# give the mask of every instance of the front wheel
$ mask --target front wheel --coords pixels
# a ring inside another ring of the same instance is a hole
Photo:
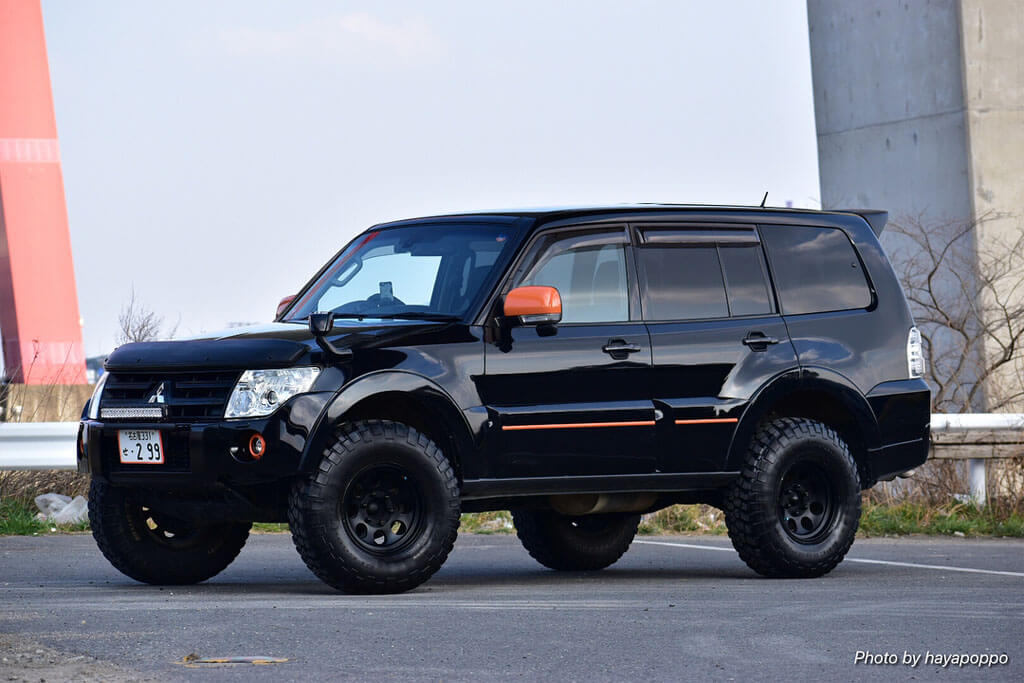
[[[763,424],[758,430],[751,444],[740,476],[726,495],[725,510],[729,535],[740,557],[755,571],[767,577],[808,578],[826,574],[839,564],[853,543],[860,516],[860,486],[856,464],[846,444],[834,430],[819,422],[801,418],[782,418]]]
[[[316,470],[295,485],[290,495],[288,515],[294,543],[311,572],[328,584],[347,593],[395,593],[408,590],[424,582],[440,568],[453,547],[460,520],[460,496],[458,480],[447,458],[428,437],[408,425],[392,421],[371,420],[351,423],[341,428],[325,451]]]
[[[512,510],[512,518],[518,537],[529,554],[541,564],[552,569],[565,571],[598,570],[609,566],[617,561],[628,549],[637,531],[641,515],[629,514],[606,514],[579,516],[566,516],[551,510]]]
[[[182,521],[146,506],[135,491],[92,480],[89,494],[89,519],[93,535],[102,553],[113,566],[126,575],[140,582],[161,585],[193,584],[209,579],[223,570],[233,561],[245,544],[251,527],[251,523],[225,522],[200,526]]]

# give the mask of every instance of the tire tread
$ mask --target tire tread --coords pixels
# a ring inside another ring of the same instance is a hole
[[[836,551],[816,563],[793,562],[785,548],[777,544],[776,535],[770,532],[770,526],[776,523],[774,517],[767,518],[757,513],[758,489],[765,486],[784,446],[794,441],[810,437],[828,440],[838,448],[856,477],[857,465],[846,444],[834,430],[823,423],[808,419],[787,417],[763,423],[755,433],[739,476],[724,498],[724,509],[729,537],[742,560],[752,569],[761,575],[773,578],[804,578],[821,576],[831,571],[842,561],[854,541],[854,534],[850,535]],[[858,496],[854,527],[859,519],[860,509]]]
[[[461,510],[459,480],[447,457],[429,437],[412,427],[397,421],[374,419],[346,423],[337,430],[325,450],[314,475],[298,482],[289,495],[288,518],[294,544],[305,564],[322,581],[347,593],[377,594],[402,592],[418,586],[430,578],[443,564],[453,548],[457,535]],[[333,469],[341,466],[343,460],[359,445],[380,439],[400,440],[420,450],[442,477],[448,490],[446,515],[449,522],[449,531],[437,549],[418,568],[401,577],[381,578],[360,570],[331,550],[333,546],[326,537],[331,531],[324,525],[307,523],[308,513],[325,504],[325,497]]]
[[[624,515],[600,546],[593,544],[585,548],[569,548],[551,526],[561,516],[549,511],[513,510],[512,517],[518,538],[531,557],[544,566],[559,571],[582,571],[603,569],[617,562],[630,546],[639,526],[640,515]],[[578,538],[576,542],[579,547],[584,539]]]
[[[89,517],[92,534],[102,554],[120,572],[137,581],[157,585],[184,585],[202,582],[218,574],[233,562],[247,541],[251,523],[231,522],[218,525],[224,529],[217,544],[191,555],[180,552],[169,563],[153,555],[164,550],[149,543],[145,537],[135,537],[125,519],[125,502],[126,490],[114,487],[106,483],[93,480],[90,485],[88,504]]]

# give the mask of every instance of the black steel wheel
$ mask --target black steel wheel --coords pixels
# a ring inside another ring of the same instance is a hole
[[[802,418],[782,418],[762,424],[751,443],[740,476],[725,496],[726,520],[730,537],[741,558],[753,569],[764,576],[797,578],[816,577],[826,574],[839,564],[853,543],[860,516],[860,485],[856,463],[846,444],[833,429],[819,422]]]
[[[93,535],[102,553],[114,567],[131,578],[150,584],[171,585],[198,583],[218,574],[234,560],[246,542],[251,523],[225,522],[196,525],[156,511],[144,504],[139,492],[94,480],[90,484],[89,503],[89,518]]]
[[[370,552],[386,555],[397,551],[417,537],[423,517],[423,500],[420,489],[402,470],[392,465],[374,466],[369,467],[356,476],[346,488],[340,513],[343,518],[345,531],[363,548]]]
[[[453,547],[459,524],[461,507],[458,481],[450,462],[433,441],[411,426],[388,420],[368,420],[346,424],[336,432],[332,443],[326,448],[316,470],[295,484],[290,494],[288,515],[294,543],[305,563],[322,581],[347,593],[393,593],[409,590],[424,582],[440,568]]]
[[[800,461],[789,468],[782,478],[778,499],[778,512],[782,526],[791,538],[801,544],[810,545],[820,542],[823,536],[828,533],[836,514],[836,502],[839,497],[837,483],[830,480],[824,470],[812,462]]]

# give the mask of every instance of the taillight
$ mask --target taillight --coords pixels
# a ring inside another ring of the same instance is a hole
[[[925,372],[925,363],[923,354],[922,339],[920,332],[916,326],[910,328],[907,344],[907,358],[909,378],[915,378],[922,377]]]

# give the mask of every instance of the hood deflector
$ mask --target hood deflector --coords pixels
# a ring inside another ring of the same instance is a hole
[[[160,342],[143,342],[126,344],[114,350],[104,364],[107,370],[126,370],[192,368],[238,369],[288,367],[295,363],[309,349],[306,345],[293,341],[273,339],[227,339]]]

